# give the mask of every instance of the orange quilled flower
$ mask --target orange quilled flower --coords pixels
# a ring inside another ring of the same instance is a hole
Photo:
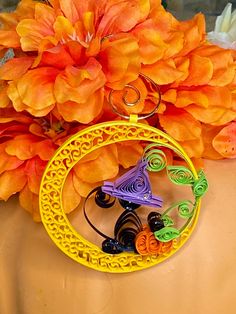
[[[171,241],[164,243],[156,239],[153,233],[148,226],[144,226],[142,231],[137,234],[135,241],[135,245],[137,252],[141,255],[162,254],[167,253],[171,250],[173,242],[174,241]]]

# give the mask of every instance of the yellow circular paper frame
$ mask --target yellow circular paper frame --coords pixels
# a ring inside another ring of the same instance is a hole
[[[178,238],[173,240],[173,246],[170,252],[159,255],[155,255],[143,256],[138,254],[126,252],[114,255],[105,253],[97,246],[82,237],[73,227],[70,223],[63,209],[62,196],[63,187],[66,179],[70,171],[79,160],[91,152],[99,148],[118,142],[135,140],[151,142],[171,149],[185,160],[195,179],[198,180],[198,174],[190,159],[179,144],[163,132],[146,124],[138,123],[136,116],[131,116],[130,121],[116,121],[103,123],[92,126],[76,134],[70,138],[58,149],[53,157],[48,164],[43,176],[40,189],[40,210],[43,223],[49,235],[55,244],[67,255],[72,259],[81,264],[99,271],[115,273],[122,273],[140,270],[153,266],[163,261],[175,253],[189,238],[197,222],[200,208],[200,197],[196,201],[195,211],[188,225]]]

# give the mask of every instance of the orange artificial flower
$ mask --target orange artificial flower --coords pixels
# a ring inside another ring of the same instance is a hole
[[[40,118],[33,118],[32,116],[16,113],[11,109],[0,109],[0,154],[1,158],[0,167],[0,199],[7,201],[10,196],[18,192],[21,206],[31,213],[36,221],[40,220],[38,204],[38,198],[41,179],[46,166],[55,151],[67,138],[82,128],[77,124],[69,124],[62,120],[57,120],[51,116]],[[81,197],[85,197],[92,189],[104,180],[112,179],[118,175],[120,165],[127,167],[135,165],[142,154],[143,150],[140,144],[133,146],[131,142],[124,143],[126,155],[122,147],[122,143],[112,145],[99,149],[82,159],[73,169],[68,176],[65,183],[63,191],[63,199],[65,212],[68,213],[75,209],[81,201]],[[127,165],[126,154],[133,156]],[[89,171],[93,168],[93,172]]]
[[[72,0],[68,1],[50,1],[51,5],[35,2],[34,13],[30,18],[22,18],[15,26],[15,35],[19,40],[23,55],[6,63],[1,70],[0,79],[8,81],[7,95],[11,99],[14,109],[19,112],[26,110],[31,114],[38,117],[45,116],[56,107],[62,118],[69,122],[76,121],[83,123],[88,123],[94,120],[101,112],[104,99],[104,86],[112,88],[122,89],[124,85],[136,79],[139,73],[141,64],[139,53],[138,41],[129,31],[146,18],[150,9],[149,0],[136,0],[119,2],[107,1],[101,1],[98,5],[96,0],[88,1],[87,5],[81,5]],[[133,18],[128,20],[121,18],[123,12],[128,10]],[[16,77],[13,72],[17,73]]]

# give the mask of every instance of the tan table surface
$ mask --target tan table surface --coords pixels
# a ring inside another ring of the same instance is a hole
[[[94,271],[72,261],[59,250],[48,237],[42,225],[34,223],[29,215],[20,208],[16,198],[4,203],[0,203],[0,314],[116,314],[120,313],[139,314],[173,314],[236,314],[236,163],[236,159],[226,161],[207,161],[205,169],[210,185],[210,189],[204,199],[199,221],[195,231],[191,238],[183,248],[172,257],[163,263],[143,271],[126,274],[107,274]]]

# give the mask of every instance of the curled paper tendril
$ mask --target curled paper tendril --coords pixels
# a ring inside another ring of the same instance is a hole
[[[174,183],[180,185],[189,185],[193,184],[194,180],[192,172],[187,168],[183,166],[168,166],[167,169],[167,173],[170,180]]]
[[[162,199],[159,197],[153,195],[151,190],[151,186],[148,174],[146,169],[147,165],[147,162],[142,160],[138,162],[137,166],[133,168],[118,179],[114,183],[106,181],[102,187],[103,192],[118,198],[123,199],[136,204],[153,206],[154,207],[162,207]]]
[[[115,198],[112,198],[111,195],[107,194],[102,191],[101,187],[98,187],[98,188],[95,195],[95,201],[98,206],[102,208],[108,208],[112,207],[115,203]]]
[[[136,86],[130,84],[126,84],[124,89],[122,98],[124,105],[129,106],[127,107],[132,107],[136,105],[140,102],[141,98],[141,96],[140,92]],[[139,120],[148,118],[155,114],[159,107],[161,102],[161,93],[159,88],[157,84],[150,78],[145,75],[140,73],[140,77],[151,84],[155,91],[158,96],[158,99],[154,109],[150,112],[146,114],[140,114],[137,119]],[[116,105],[113,100],[113,94],[116,92],[121,92],[116,90],[111,90],[108,97],[109,103],[112,109],[116,114],[125,119],[130,119],[130,116],[125,114],[121,113]],[[131,90],[135,92],[136,96],[136,97],[132,102],[127,100],[127,96],[128,92],[127,90]]]
[[[155,238],[162,242],[168,242],[178,237],[180,234],[179,230],[175,229],[177,228],[169,227],[165,227],[161,229],[155,232],[154,231]]]
[[[202,170],[197,174],[199,175],[199,179],[198,180],[194,182],[193,188],[193,192],[196,197],[202,197],[206,192],[208,188],[208,183],[205,176],[204,172]]]
[[[143,159],[147,162],[147,170],[155,172],[158,172],[164,169],[165,168],[167,163],[165,154],[162,150],[158,149],[154,149],[150,150],[148,149],[150,147],[147,147],[144,151],[144,155]]]
[[[142,225],[140,219],[137,214],[133,211],[124,211],[120,216],[117,221],[114,228],[114,235],[116,240],[120,242],[123,246],[123,250],[125,250],[134,251],[135,245],[135,238],[138,233],[142,230]]]
[[[179,204],[178,209],[179,215],[181,218],[188,219],[192,217],[194,213],[194,207],[192,202],[190,201],[184,201]]]

